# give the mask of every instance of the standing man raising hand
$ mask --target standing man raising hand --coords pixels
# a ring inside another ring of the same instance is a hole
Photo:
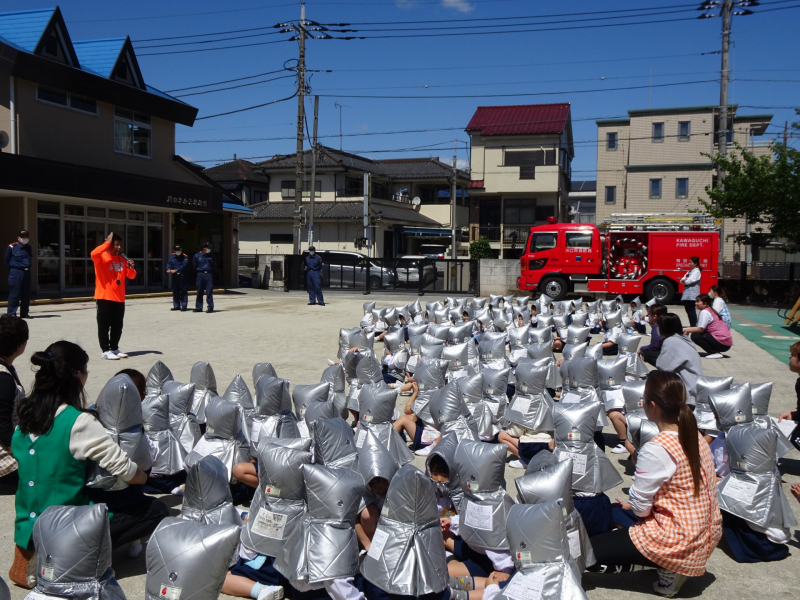
[[[94,264],[96,284],[95,297],[97,309],[98,339],[103,352],[102,359],[117,360],[129,356],[119,350],[119,341],[122,333],[125,307],[126,279],[136,279],[135,263],[124,255],[121,235],[110,232],[105,242],[91,252],[91,257]]]

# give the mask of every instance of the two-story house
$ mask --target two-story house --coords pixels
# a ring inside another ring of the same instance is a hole
[[[629,119],[598,120],[596,223],[602,223],[616,213],[682,213],[702,209],[699,198],[707,199],[706,187],[716,184],[716,172],[706,154],[713,154],[718,146],[719,106],[690,106],[628,111]],[[729,149],[735,141],[759,156],[770,152],[768,143],[755,142],[753,138],[764,134],[773,115],[740,115],[732,105],[728,111],[733,118],[727,137]],[[744,228],[744,223],[726,220],[724,224],[724,260],[739,260],[740,249],[731,238]]]
[[[549,217],[565,218],[571,175],[571,162],[574,156],[570,103],[478,107],[466,128],[471,144],[471,177],[468,187],[470,195],[470,241],[485,235],[499,258],[515,258],[519,256],[525,244],[530,226],[544,224]]]
[[[217,281],[227,286],[236,282],[238,257],[235,236],[237,213],[247,210],[203,174],[201,169],[175,155],[175,124],[192,126],[198,110],[146,84],[129,38],[73,41],[59,8],[0,14],[0,208],[0,241],[13,242],[21,229],[28,229],[36,258],[32,267],[32,289],[40,295],[92,294],[95,273],[89,254],[112,231],[123,235],[126,254],[137,263],[137,277],[129,286],[130,291],[163,290],[168,284],[164,265],[174,243],[182,243],[185,251],[193,254],[204,240],[210,242],[222,268]],[[5,289],[7,272],[4,264],[0,266],[0,289]]]
[[[318,151],[314,189],[314,245],[321,250],[367,250],[356,246],[355,240],[364,238],[364,174],[370,174],[369,205],[371,222],[374,229],[374,256],[386,258],[418,253],[421,244],[451,245],[451,208],[455,209],[457,237],[469,226],[466,189],[469,179],[466,173],[459,170],[455,173],[457,188],[455,207],[451,207],[450,190],[454,175],[453,168],[434,158],[419,158],[375,160],[323,146]],[[281,155],[243,169],[233,162],[206,169],[208,175],[228,187],[236,183],[229,177],[238,173],[239,182],[258,175],[260,189],[267,189],[266,196],[260,204],[248,204],[254,210],[252,218],[241,219],[241,253],[246,254],[286,254],[292,252],[295,190],[295,155]],[[305,179],[303,194],[301,238],[305,244],[310,209],[312,152],[308,150],[303,154]]]

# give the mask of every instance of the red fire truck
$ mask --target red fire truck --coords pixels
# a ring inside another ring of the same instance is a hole
[[[570,223],[557,223],[553,216],[546,225],[532,227],[521,258],[521,275],[517,283],[520,290],[538,290],[557,300],[562,299],[570,292],[585,294],[620,294],[641,295],[647,300],[670,301],[677,291],[682,291],[680,280],[690,269],[690,257],[699,256],[702,272],[701,291],[705,293],[718,282],[719,228],[711,216],[699,214],[615,214],[598,228],[594,224]]]

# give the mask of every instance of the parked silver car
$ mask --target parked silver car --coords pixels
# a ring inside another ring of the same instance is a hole
[[[357,252],[333,250],[324,250],[316,253],[322,258],[324,265],[322,271],[322,287],[341,288],[364,288],[367,282],[367,264],[369,264],[369,288],[374,290],[395,287],[396,275],[393,269],[383,267],[363,254]],[[303,251],[303,256],[307,256],[307,251]]]
[[[419,287],[419,270],[420,262],[424,257],[409,255],[396,259],[396,265],[397,285],[401,287]],[[427,286],[434,283],[438,276],[434,261],[425,261],[422,266],[423,286]]]

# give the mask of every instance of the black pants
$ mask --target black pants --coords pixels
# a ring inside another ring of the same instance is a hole
[[[709,354],[720,353],[729,350],[731,346],[725,345],[716,340],[707,330],[702,333],[691,333],[691,341],[704,350]]]
[[[660,349],[656,350],[649,348],[643,348],[641,352],[642,357],[645,362],[652,365],[652,366],[656,366],[656,362],[660,354]]]
[[[641,554],[630,538],[629,528],[617,529],[591,537],[590,541],[596,558],[596,564],[587,570],[594,572],[608,573],[629,571],[632,564],[656,569],[657,565]]]
[[[100,346],[103,352],[119,349],[119,341],[122,334],[125,306],[124,302],[118,302],[107,300],[96,300],[97,310],[98,337]]]
[[[169,511],[164,503],[157,499],[145,495],[139,503],[115,510],[110,505],[109,509],[114,513],[110,521],[110,532],[113,547],[118,547],[136,540],[148,537],[163,519],[169,516]]]
[[[682,303],[684,305],[689,321],[689,327],[695,327],[697,323],[697,315],[696,311],[695,300],[683,300]]]

